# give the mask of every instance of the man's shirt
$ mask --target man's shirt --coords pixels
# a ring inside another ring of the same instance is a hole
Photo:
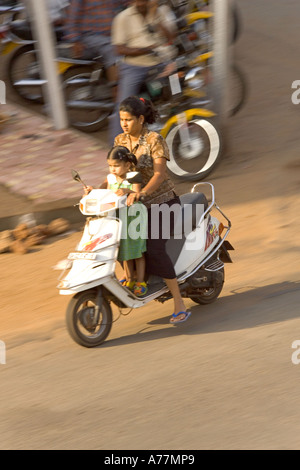
[[[157,26],[159,23],[166,24],[165,12],[164,10],[158,9],[155,14],[150,16],[149,14],[144,18],[137,10],[135,6],[130,6],[125,10],[118,14],[113,21],[112,26],[112,43],[114,46],[123,45],[130,48],[140,48],[149,47],[154,45],[157,47],[164,44],[168,41],[162,34]],[[152,66],[160,63],[161,59],[154,55],[149,54],[134,57],[132,56],[127,56],[123,58],[126,63],[137,66]]]
[[[82,34],[87,33],[92,33],[101,34],[106,36],[110,36],[111,30],[111,25],[114,18],[120,11],[128,5],[128,0],[71,0],[69,10],[68,8],[65,30],[65,36],[66,40],[74,42],[80,41]]]

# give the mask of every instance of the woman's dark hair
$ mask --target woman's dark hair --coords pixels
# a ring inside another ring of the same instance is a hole
[[[144,116],[145,123],[151,124],[155,122],[159,115],[155,108],[153,104],[150,100],[144,98],[140,98],[136,96],[130,96],[121,102],[119,107],[119,111],[127,112],[136,117]]]
[[[107,159],[116,160],[120,160],[125,162],[129,162],[133,164],[135,167],[137,164],[137,160],[135,155],[131,153],[127,147],[123,146],[115,146],[108,152]]]

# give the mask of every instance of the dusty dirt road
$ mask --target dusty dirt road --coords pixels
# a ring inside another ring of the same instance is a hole
[[[7,254],[0,257],[1,309],[0,338],[7,346],[6,365],[0,365],[0,449],[100,449],[104,450],[149,449],[161,450],[222,449],[299,449],[300,414],[298,402],[300,364],[292,364],[292,353],[299,357],[291,344],[300,338],[299,304],[300,300],[299,241],[300,182],[299,137],[300,108],[291,103],[291,82],[300,78],[298,66],[300,4],[295,0],[264,2],[239,0],[244,22],[243,34],[236,46],[236,59],[248,74],[251,92],[247,105],[230,123],[230,152],[209,179],[215,185],[217,200],[234,225],[230,239],[236,250],[233,254],[234,264],[226,266],[226,280],[223,293],[216,303],[205,307],[186,301],[192,310],[191,320],[175,328],[168,323],[173,303],[153,304],[116,321],[104,346],[90,350],[77,346],[68,336],[64,322],[64,313],[69,299],[58,295],[56,288],[58,273],[51,268],[72,250],[80,233],[54,239],[26,256]],[[189,190],[190,185],[182,184],[177,186],[180,193]]]

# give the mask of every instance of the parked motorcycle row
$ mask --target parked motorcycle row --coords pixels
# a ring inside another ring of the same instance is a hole
[[[155,129],[160,132],[167,141],[170,151],[169,171],[177,179],[196,181],[202,180],[213,170],[222,155],[223,147],[223,139],[218,124],[218,118],[214,112],[212,90],[211,92],[212,74],[211,67],[213,52],[213,38],[212,34],[213,14],[209,9],[209,1],[193,0],[193,3],[183,0],[171,0],[171,5],[177,20],[178,32],[176,43],[178,54],[172,71],[165,77],[160,77],[161,69],[153,70],[140,91],[141,95],[149,97],[154,103],[161,117]],[[106,72],[100,60],[81,60],[70,58],[70,48],[63,41],[63,32],[61,28],[55,28],[58,70],[61,75],[66,107],[70,125],[84,132],[95,132],[105,127],[114,108],[111,87],[106,77]],[[21,12],[18,4],[10,9],[10,16],[0,27],[1,55],[9,55],[7,75],[10,87],[23,99],[32,103],[43,103],[43,88],[46,83],[45,79],[41,76],[35,41],[32,36],[30,26],[26,20],[18,18]],[[240,67],[234,63],[229,66],[229,84],[231,96],[229,115],[233,116],[242,108],[247,95],[247,83]],[[234,4],[231,25],[231,41],[235,43],[240,33],[240,17]],[[160,49],[156,54],[164,54],[164,50]]]

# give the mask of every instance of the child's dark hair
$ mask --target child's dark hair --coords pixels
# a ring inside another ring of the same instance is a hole
[[[123,146],[115,146],[108,152],[107,159],[116,160],[120,160],[125,162],[129,162],[133,165],[136,166],[137,164],[137,160],[135,155],[131,153],[127,147]]]
[[[127,112],[136,117],[144,116],[145,123],[151,124],[155,122],[159,115],[155,108],[153,104],[150,100],[144,98],[140,98],[136,96],[130,96],[121,102],[119,107],[119,111]]]

